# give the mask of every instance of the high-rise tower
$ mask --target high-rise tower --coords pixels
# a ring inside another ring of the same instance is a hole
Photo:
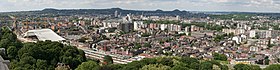
[[[116,9],[114,16],[115,14],[115,17],[118,17],[118,11]]]

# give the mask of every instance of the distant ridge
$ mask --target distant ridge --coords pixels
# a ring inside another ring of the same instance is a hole
[[[127,14],[139,15],[152,16],[180,16],[184,18],[193,17],[204,17],[208,16],[202,13],[192,13],[188,11],[181,11],[177,9],[176,9],[172,11],[168,11],[158,10],[160,9],[152,11],[138,10],[127,10],[119,8],[100,9],[62,9],[48,8],[44,8],[46,9],[35,11],[29,11],[13,12],[7,12],[4,14],[11,14],[28,15],[46,15],[60,15],[64,16],[77,15],[114,15],[117,10],[117,13],[123,15],[121,16],[125,16]]]
[[[3,15],[8,14],[27,16],[25,15],[34,16],[43,15],[48,16],[46,15],[59,16],[63,16],[80,15],[91,15],[95,16],[106,15],[112,16],[115,14],[116,10],[118,14],[124,16],[127,14],[139,15],[150,16],[179,16],[185,18],[204,18],[208,16],[209,15],[214,15],[221,14],[219,15],[230,14],[251,14],[263,16],[280,17],[280,13],[267,13],[249,12],[212,12],[194,11],[188,11],[184,10],[182,11],[178,9],[176,9],[172,11],[165,11],[160,9],[154,10],[128,10],[120,8],[116,8],[100,9],[60,9],[50,8],[46,8],[42,10],[32,11],[27,11],[9,12],[1,12],[0,15]]]
[[[52,8],[46,8],[41,11],[58,11],[58,9]]]

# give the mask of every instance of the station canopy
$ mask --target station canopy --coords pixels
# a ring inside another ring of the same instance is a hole
[[[64,38],[60,36],[50,29],[39,29],[37,30],[30,30],[24,33],[24,37],[27,37],[36,36],[39,41],[44,41],[48,40],[53,41],[61,41],[66,40]]]

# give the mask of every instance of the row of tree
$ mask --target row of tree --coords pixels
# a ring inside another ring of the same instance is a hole
[[[78,66],[77,70],[113,70],[211,70],[215,69],[224,70],[228,70],[229,68],[225,65],[220,64],[219,62],[214,60],[210,61],[204,61],[193,58],[187,57],[158,57],[156,58],[146,58],[142,60],[138,61],[134,61],[130,63],[126,64],[103,64],[101,65],[100,63],[92,61],[89,61],[85,62]]]
[[[280,65],[278,64],[274,64],[270,65],[263,69],[260,68],[260,66],[256,65],[241,64],[237,64],[233,66],[233,69],[230,68],[226,65],[222,64],[218,61],[214,60],[210,61],[200,60],[194,58],[186,57],[158,57],[156,58],[146,58],[142,60],[138,61],[134,61],[130,63],[126,64],[114,64],[112,63],[107,64],[101,63],[98,61],[90,61],[84,62],[80,65],[78,67],[76,70],[280,70]],[[108,58],[103,58],[107,61],[104,62],[108,61]],[[111,62],[112,60],[111,61],[109,57],[109,61]]]
[[[240,64],[238,64],[234,66],[234,69],[237,70],[280,70],[280,65],[278,64],[274,64],[270,65],[263,69],[260,68],[260,66],[256,65]]]

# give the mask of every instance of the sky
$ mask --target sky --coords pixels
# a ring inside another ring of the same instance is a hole
[[[22,11],[39,10],[41,10],[45,8],[68,9],[96,9],[117,8],[127,9],[138,10],[154,10],[159,9],[164,10],[168,10],[168,11],[176,9],[190,11],[219,11],[250,12],[275,12],[280,13],[280,0],[0,0],[0,12]]]

